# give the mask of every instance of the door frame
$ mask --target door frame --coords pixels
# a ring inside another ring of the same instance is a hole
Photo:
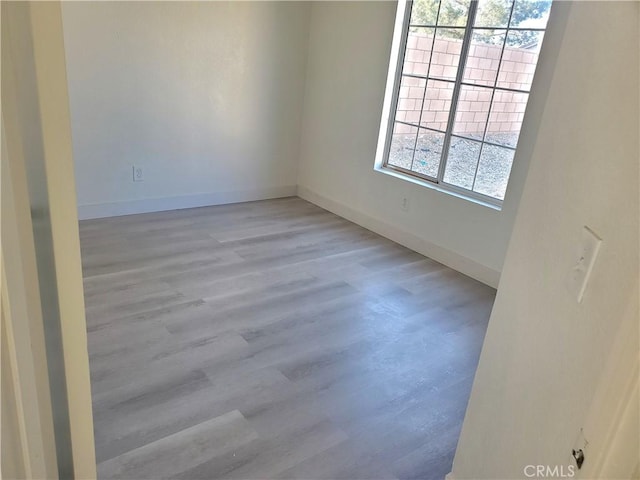
[[[15,377],[14,397],[21,399],[16,409],[17,425],[21,425],[20,442],[26,478],[57,478],[60,466],[54,451],[70,453],[74,478],[96,479],[96,468],[85,312],[66,68],[60,1],[47,2],[2,2],[2,238],[3,302],[3,327],[10,353],[14,344],[11,366],[19,375]],[[51,325],[44,329],[42,291],[38,288],[38,267],[33,217],[43,214],[49,215],[55,282],[54,286],[59,316],[60,353],[63,370],[57,378],[49,378],[45,336]],[[51,403],[51,384],[61,381],[66,397],[63,412],[68,419],[68,445],[55,444],[55,413]],[[31,167],[33,161],[38,161],[41,172],[46,178],[46,212],[31,204],[29,192],[29,176],[33,174]],[[33,140],[41,142],[38,159],[27,158],[24,145]],[[26,97],[22,88],[29,88],[28,96],[35,103],[27,114],[21,101]],[[24,121],[25,115],[39,123],[39,129]]]

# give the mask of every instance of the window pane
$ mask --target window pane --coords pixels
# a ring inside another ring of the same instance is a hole
[[[467,58],[463,79],[464,82],[480,85],[494,86],[500,61],[501,54],[505,39],[506,30],[474,30],[471,41]]]
[[[448,82],[433,80],[429,80],[427,86],[426,94],[420,121],[420,125],[426,127],[442,131],[446,130],[447,126],[454,86],[452,82]]]
[[[435,25],[436,21],[439,4],[439,0],[415,0],[413,1],[410,24],[425,25]]]
[[[468,189],[472,189],[476,167],[480,153],[481,143],[452,136],[444,175],[444,182]]]
[[[440,10],[438,21],[438,26],[455,26],[464,27],[467,22],[470,0],[442,0]]]
[[[480,27],[507,27],[512,6],[513,0],[479,0],[478,8],[473,26]]]
[[[431,56],[431,51],[433,43],[434,28],[423,28],[413,27],[409,33],[407,39],[407,44],[404,58],[403,71],[404,74],[410,74],[426,76]]]
[[[438,173],[438,169],[440,162],[444,139],[444,134],[420,129],[418,136],[412,170],[416,172],[436,178]]]
[[[516,0],[510,26],[512,27],[525,28],[546,28],[552,1],[550,0]]]
[[[405,122],[418,124],[420,120],[420,113],[425,92],[426,80],[418,78],[403,76],[401,82],[396,110],[395,120]]]
[[[392,135],[388,164],[391,165],[401,167],[410,170],[415,146],[418,128],[396,122],[394,125],[394,129]]]
[[[400,83],[394,99],[396,108],[386,165],[396,167],[421,177],[502,200],[504,196],[549,13],[552,0],[412,0],[409,20]],[[473,22],[466,31],[471,9],[474,9]],[[440,172],[443,158],[446,162],[445,172]],[[464,70],[459,72],[460,62],[464,62]],[[463,49],[468,58],[461,59]]]
[[[506,190],[515,151],[508,149],[484,144],[482,149],[474,190],[479,193],[503,200]]]
[[[533,78],[543,37],[543,33],[534,31],[512,31],[507,34],[506,44],[499,71],[497,85],[498,87],[515,89],[529,91]]]
[[[486,141],[515,148],[516,147],[528,99],[528,94],[497,90],[494,94],[485,140]]]
[[[453,133],[467,137],[482,140],[490,107],[492,92],[492,88],[467,86],[463,85],[460,90],[457,106]]]
[[[434,78],[442,78],[451,80],[455,80],[457,73],[462,45],[462,38],[464,34],[464,30],[444,29],[437,28],[436,33],[436,39],[434,44],[429,77]]]

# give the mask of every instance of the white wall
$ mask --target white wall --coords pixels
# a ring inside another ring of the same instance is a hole
[[[526,174],[530,152],[547,89],[544,78],[537,78],[502,212],[374,171],[373,167],[393,31],[396,2],[64,2],[63,13],[80,218],[141,212],[290,195],[297,194],[487,283],[496,287]],[[143,166],[145,179],[141,184],[132,182],[132,165]],[[540,61],[552,66],[555,60],[553,47]],[[400,210],[403,196],[410,199],[410,212]]]
[[[310,4],[289,2],[63,2],[63,16],[79,208],[82,218],[295,194],[307,38]],[[133,164],[144,167],[144,182],[132,182]]]
[[[638,335],[639,129],[638,29],[640,5],[636,2],[577,2],[570,6],[568,21],[534,153],[486,337],[454,463],[454,479],[525,478],[523,467],[528,464],[564,465],[566,474],[581,426],[588,441],[585,466],[575,478],[629,478],[639,457],[637,422],[630,432],[624,468],[596,470],[607,448],[614,448],[604,434],[615,424],[617,406],[601,401],[604,393],[611,399],[634,398],[622,388],[635,376],[637,390]],[[589,226],[604,240],[582,303],[578,304],[566,288],[566,280],[576,256],[582,226]]]
[[[373,170],[390,54],[396,7],[396,2],[314,2],[312,9],[303,126],[298,183],[300,195],[478,279],[495,286],[498,280],[525,178],[531,149],[547,88],[548,78],[537,78],[530,104],[503,209],[499,211],[438,191],[378,172]],[[552,66],[555,60],[554,48],[549,48],[541,55],[540,68],[545,64]],[[403,196],[410,200],[409,213],[400,210]]]

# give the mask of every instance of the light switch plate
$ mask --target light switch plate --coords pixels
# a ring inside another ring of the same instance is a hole
[[[572,267],[569,278],[569,289],[576,299],[579,304],[582,301],[595,261],[602,243],[602,239],[592,230],[586,226],[582,230],[581,238],[577,254]]]

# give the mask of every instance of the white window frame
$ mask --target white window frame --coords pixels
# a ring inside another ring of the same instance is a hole
[[[496,209],[501,211],[504,200],[451,184],[443,181],[451,138],[456,135],[452,133],[457,105],[457,94],[452,97],[450,112],[437,178],[435,178],[388,164],[392,137],[403,69],[413,0],[399,0],[396,13],[390,63],[387,80],[374,169],[396,177]],[[460,85],[467,85],[462,79],[468,55],[467,55],[478,5],[478,0],[472,0],[468,14],[455,84],[455,89],[458,94]],[[496,89],[530,94],[531,90],[523,91],[499,87]],[[517,147],[497,146],[514,151],[514,165],[517,158]],[[520,30],[536,30],[545,32],[547,28],[524,28]],[[479,143],[492,145],[483,138]],[[505,37],[509,30],[519,30],[505,27],[506,32]],[[514,11],[512,4],[509,20]],[[511,172],[506,186],[508,191]],[[496,85],[490,87],[495,93]],[[503,53],[506,43],[502,47]]]

